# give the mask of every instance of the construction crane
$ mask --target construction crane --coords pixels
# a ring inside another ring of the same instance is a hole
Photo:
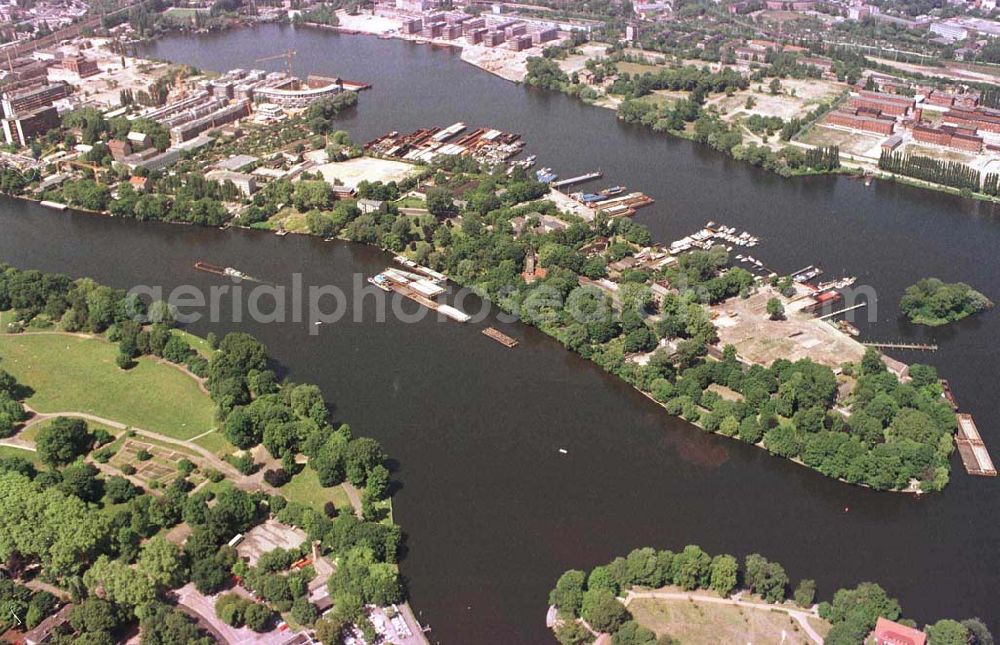
[[[292,65],[293,59],[297,53],[296,50],[289,49],[281,53],[274,55],[255,59],[255,62],[262,62],[284,58],[286,61],[287,73],[289,76],[293,76],[292,69]]]

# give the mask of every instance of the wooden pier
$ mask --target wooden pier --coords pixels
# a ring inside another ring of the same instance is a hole
[[[964,466],[969,475],[984,476],[997,476],[997,471],[971,415],[962,413],[957,413],[956,417],[958,424],[958,431],[955,439]]]
[[[877,342],[865,342],[863,345],[879,349],[897,349],[921,351],[938,351],[938,344],[907,343]]]
[[[520,342],[512,338],[492,327],[488,327],[481,332],[488,337],[509,348],[516,347]]]

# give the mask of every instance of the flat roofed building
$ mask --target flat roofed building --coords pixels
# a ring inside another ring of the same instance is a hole
[[[31,112],[39,108],[52,105],[56,101],[71,95],[71,87],[65,83],[54,83],[21,91],[3,93],[2,104],[4,117],[10,118],[22,113]]]
[[[60,119],[56,107],[41,107],[24,115],[3,119],[3,126],[4,138],[7,144],[18,146],[27,146],[34,139],[60,124]]]

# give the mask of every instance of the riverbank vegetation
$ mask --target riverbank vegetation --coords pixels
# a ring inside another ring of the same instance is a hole
[[[709,99],[714,95],[730,97],[749,88],[752,82],[763,84],[770,77],[770,94],[781,94],[781,78],[819,78],[819,70],[797,63],[793,57],[777,55],[750,76],[727,66],[715,71],[689,64],[652,64],[645,58],[636,58],[625,53],[620,44],[609,48],[607,57],[586,60],[587,82],[582,81],[583,73],[566,74],[555,60],[566,55],[566,47],[546,48],[545,57],[528,58],[526,83],[541,88],[565,92],[591,102],[598,100],[603,92],[606,98],[616,100],[618,118],[627,123],[640,124],[655,131],[694,140],[735,158],[786,176],[838,171],[840,167],[839,150],[835,145],[810,150],[788,145],[773,145],[766,142],[773,133],[780,133],[779,142],[788,142],[803,129],[828,111],[836,101],[827,101],[788,120],[775,116],[766,117],[754,112],[754,97],[747,97],[744,117],[725,116]],[[682,97],[650,102],[655,92],[668,92]]]
[[[926,278],[907,288],[900,302],[900,307],[904,314],[914,323],[931,326],[939,326],[962,319],[970,315],[992,308],[993,304],[988,298],[965,283],[947,283],[935,278]]]
[[[763,640],[787,640],[786,630],[794,634],[809,628],[820,633],[828,645],[862,645],[880,616],[916,628],[916,622],[902,618],[900,604],[878,585],[867,581],[852,588],[838,589],[829,600],[816,604],[814,580],[803,579],[793,588],[784,567],[756,553],[746,556],[742,562],[730,554],[710,555],[694,544],[678,552],[643,547],[587,572],[575,569],[563,573],[550,593],[549,602],[558,612],[554,630],[556,639],[564,645],[574,645],[593,642],[598,633],[611,633],[614,645],[671,645],[681,642],[707,642],[721,639],[735,628],[728,642],[745,641],[755,612],[780,613],[788,617],[782,628],[770,634],[756,634]],[[976,617],[962,622],[944,618],[925,628],[933,645],[991,644],[994,640],[983,622]],[[699,606],[691,625],[649,620],[650,611],[629,611],[638,600],[666,608],[673,602]],[[733,624],[713,624],[718,609],[737,610],[740,620]],[[728,604],[719,603],[718,599],[732,599]]]
[[[171,591],[191,581],[201,593],[212,594],[230,588],[232,573],[258,595],[259,603],[217,605],[222,620],[263,632],[274,630],[279,614],[335,635],[352,622],[373,633],[363,605],[401,602],[406,595],[396,567],[403,535],[387,514],[391,487],[387,456],[375,440],[355,435],[347,425],[331,426],[327,404],[317,386],[278,381],[264,346],[248,334],[231,333],[219,340],[210,337],[197,353],[171,322],[170,310],[161,303],[145,303],[91,281],[0,266],[0,309],[11,328],[0,345],[0,433],[17,441],[15,449],[35,460],[6,451],[0,456],[0,555],[16,581],[26,570],[75,597],[67,637],[114,640],[138,624],[144,642],[201,642],[203,634],[174,608]],[[315,567],[291,568],[305,551],[283,559],[271,554],[250,568],[226,542],[269,519],[300,529],[325,557],[339,564],[326,581],[335,609],[323,619],[308,599],[308,585],[317,575]],[[230,443],[221,460],[184,439],[214,420]],[[71,416],[54,418],[24,432],[25,401]],[[341,492],[329,494],[342,504],[316,504],[320,490],[339,491],[347,482],[361,491],[358,509]],[[287,499],[282,487],[301,473],[308,468],[316,489],[307,497],[290,487]],[[21,593],[19,603],[35,618],[50,604]],[[79,417],[84,410],[116,422],[115,428],[94,426]],[[251,479],[261,457],[272,464],[261,479]],[[107,611],[116,619],[91,623],[84,616]],[[140,436],[126,425],[155,430],[160,434]],[[169,384],[176,377],[187,384],[179,389]],[[146,382],[145,367],[157,378]],[[196,408],[198,421],[186,416]]]

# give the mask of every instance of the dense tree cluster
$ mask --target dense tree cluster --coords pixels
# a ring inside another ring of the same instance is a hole
[[[18,384],[15,378],[7,372],[0,368],[0,438],[7,438],[14,434],[18,425],[27,419],[28,415],[21,402],[28,393],[26,388]]]
[[[352,91],[342,91],[331,97],[312,102],[305,112],[306,123],[313,132],[321,134],[333,132],[336,128],[336,117],[342,112],[357,105],[358,99],[357,93]]]
[[[0,264],[0,311],[14,309],[16,324],[46,327],[58,321],[63,330],[72,332],[83,331],[102,333],[112,325],[146,313],[146,306],[137,298],[127,297],[124,291],[111,289],[87,279],[73,281],[64,275],[48,274],[32,270],[20,270]]]
[[[959,320],[975,313],[991,308],[993,304],[988,298],[965,283],[946,283],[936,278],[926,278],[907,288],[900,302],[901,311],[913,322],[926,325],[936,326]]]
[[[527,61],[527,74],[525,78],[525,83],[531,86],[545,89],[556,90],[560,90],[565,83],[569,80],[566,74],[561,69],[556,61],[543,57],[529,57]]]

